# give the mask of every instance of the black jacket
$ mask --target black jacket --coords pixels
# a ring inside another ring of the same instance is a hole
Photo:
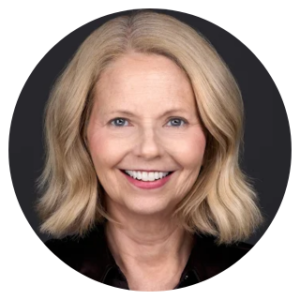
[[[67,237],[63,239],[53,239],[49,240],[45,243],[48,248],[63,261],[68,265],[77,271],[95,280],[108,285],[120,288],[128,289],[128,285],[125,277],[116,263],[107,245],[103,226],[99,225],[82,238]],[[240,242],[240,243],[227,246],[225,245],[217,246],[213,237],[207,236],[203,236],[195,234],[195,243],[186,266],[181,276],[179,283],[174,288],[180,288],[192,285],[205,280],[218,274],[232,265],[245,255],[251,249],[251,245]]]

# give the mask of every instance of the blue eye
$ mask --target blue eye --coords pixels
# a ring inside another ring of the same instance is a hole
[[[186,123],[183,119],[177,118],[173,118],[175,119],[171,119],[167,124],[169,126],[176,127],[180,127],[186,124]]]
[[[128,126],[128,121],[126,119],[122,118],[117,118],[115,119],[110,122],[113,126],[120,127]]]

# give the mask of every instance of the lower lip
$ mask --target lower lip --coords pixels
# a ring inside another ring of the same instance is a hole
[[[161,179],[153,181],[141,181],[133,178],[126,174],[121,171],[121,172],[128,180],[131,183],[135,186],[142,189],[154,189],[159,188],[166,184],[170,179],[174,172],[173,172],[169,175]]]

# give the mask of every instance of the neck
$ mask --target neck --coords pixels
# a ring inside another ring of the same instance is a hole
[[[156,289],[168,289],[173,288],[179,280],[182,272],[187,262],[192,247],[193,241],[192,235],[186,232],[170,214],[162,214],[154,216],[145,216],[135,215],[131,213],[126,214],[124,211],[118,210],[117,216],[110,213],[121,225],[110,222],[107,223],[106,232],[108,243],[116,262],[121,269],[128,281],[130,288],[147,290]],[[156,282],[160,282],[164,285],[159,287]],[[143,282],[139,282],[139,278],[143,278]],[[161,279],[165,279],[165,284]]]

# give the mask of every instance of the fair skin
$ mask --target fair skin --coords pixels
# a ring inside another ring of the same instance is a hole
[[[106,229],[108,243],[116,262],[127,279],[130,289],[137,290],[171,290],[178,284],[182,272],[186,264],[193,245],[193,237],[180,227],[173,216],[175,209],[195,183],[202,165],[206,142],[205,134],[200,122],[192,88],[187,76],[174,62],[163,56],[152,54],[129,53],[119,58],[107,67],[97,82],[93,106],[87,131],[88,146],[100,182],[106,193],[105,198],[108,214],[121,225],[108,222]],[[147,172],[148,176],[154,176],[155,172],[166,177],[162,179],[158,178],[132,178],[134,171]]]

